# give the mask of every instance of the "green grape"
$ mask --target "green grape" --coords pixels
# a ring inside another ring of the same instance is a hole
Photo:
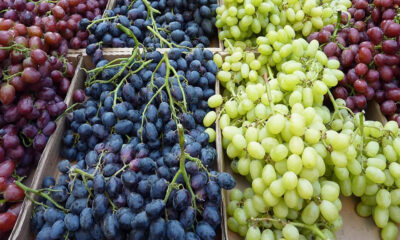
[[[303,116],[299,114],[295,113],[293,113],[290,119],[290,127],[289,125],[290,131],[291,133],[296,136],[300,136],[304,135],[305,129],[305,121]]]
[[[361,166],[360,162],[359,162],[356,160],[351,160],[353,161],[348,161],[347,166],[347,168],[351,174],[356,175],[357,175],[361,174],[362,170],[362,166]]]
[[[244,225],[239,225],[238,232],[241,237],[245,237],[247,233],[248,229],[248,228],[247,224],[242,224]]]
[[[284,160],[287,156],[288,154],[288,150],[286,146],[282,144],[279,144],[273,148],[272,149],[270,153],[270,156],[272,160],[276,162]]]
[[[289,144],[289,148],[290,152],[294,154],[301,155],[303,152],[304,148],[304,144],[303,139],[297,136],[295,136],[291,138]]]
[[[342,181],[348,178],[349,178],[349,172],[347,168],[340,168],[335,166],[334,169],[335,176],[340,180],[342,180]]]
[[[269,189],[273,195],[277,197],[281,197],[284,194],[285,190],[283,186],[283,183],[281,178],[273,181],[272,181],[269,187]]]
[[[245,176],[249,174],[250,170],[250,162],[251,162],[249,158],[243,157],[244,158],[240,158],[238,162],[238,170],[241,175]]]
[[[392,162],[391,164],[390,162],[389,168],[390,174],[395,178],[400,178],[400,164],[396,162]]]
[[[368,179],[375,183],[376,183],[380,184],[384,182],[386,177],[384,172],[381,170],[377,168],[372,166],[368,166],[366,169],[366,175]]]
[[[231,190],[230,193],[230,199],[231,201],[235,200],[237,201],[241,201],[243,197],[243,195],[242,191],[236,188],[235,188]]]
[[[382,228],[386,226],[388,222],[389,218],[389,211],[387,208],[383,208],[379,206],[376,206],[374,209],[373,214],[373,218],[376,225],[380,228]]]
[[[285,239],[290,240],[298,240],[299,238],[299,232],[297,228],[291,224],[286,224],[282,230],[282,233],[285,238]]]
[[[386,167],[386,160],[379,158],[368,158],[367,162],[367,166],[370,166],[375,167],[381,170],[384,170]]]
[[[312,185],[307,179],[301,178],[298,180],[297,191],[297,192],[301,198],[305,199],[309,199],[312,197],[313,193],[313,189]]]
[[[254,192],[252,188],[246,188],[243,193],[244,193],[244,197],[245,199],[249,199],[253,197],[254,196]]]
[[[292,190],[296,188],[298,180],[296,174],[293,172],[288,171],[288,172],[285,173],[282,178],[283,187],[287,190]]]
[[[230,141],[232,141],[232,138],[237,134],[241,134],[242,132],[242,130],[234,126],[228,126],[223,129],[222,133],[224,137],[225,138]]]
[[[383,208],[388,208],[391,204],[391,196],[389,191],[385,189],[381,189],[377,192],[376,197],[376,201],[377,205]]]
[[[262,197],[258,195],[254,195],[252,199],[254,208],[259,212],[261,213],[265,213],[267,211],[267,207]]]
[[[391,204],[394,205],[399,205],[400,203],[400,189],[398,188],[393,190],[390,193]]]
[[[379,150],[379,143],[375,141],[371,141],[369,142],[368,143],[365,148],[366,155],[369,157],[375,157]]]
[[[216,138],[216,134],[215,130],[211,128],[207,128],[205,131],[209,136],[209,141],[210,143],[214,142]]]
[[[247,150],[251,157],[255,158],[256,159],[260,159],[264,158],[265,154],[265,151],[261,144],[257,142],[249,142],[247,146]]]
[[[263,199],[266,205],[269,206],[273,207],[274,206],[280,201],[280,198],[273,195],[269,189],[266,189],[263,194]]]
[[[357,214],[363,217],[368,217],[372,215],[372,207],[365,204],[361,202],[357,204],[356,209]]]
[[[247,216],[245,210],[241,208],[236,208],[234,211],[234,212],[233,216],[240,225],[242,225],[246,224],[247,218]]]
[[[266,188],[266,187],[262,179],[261,178],[258,178],[254,179],[252,183],[252,187],[255,193],[261,195],[262,195],[264,191]]]
[[[398,206],[390,206],[389,209],[389,214],[390,220],[391,220],[396,223],[399,224],[400,222],[400,207]]]
[[[235,218],[231,217],[229,217],[227,221],[228,228],[232,231],[236,233],[237,233],[239,229],[239,225]]]
[[[317,204],[313,201],[311,201],[304,209],[301,214],[301,220],[306,224],[313,225],[315,222],[318,218],[320,214],[320,210]]]
[[[284,200],[286,205],[290,208],[294,208],[298,205],[299,199],[299,197],[296,191],[297,190],[288,190],[290,191],[286,191],[286,193],[284,195]]]
[[[342,181],[339,181],[341,193],[345,196],[347,197],[351,196],[352,192],[351,181],[349,178],[346,179]]]
[[[230,124],[230,119],[228,115],[226,114],[222,114],[224,115],[220,116],[219,122],[220,124],[220,128],[223,129],[227,126],[231,125]]]
[[[274,206],[273,207],[273,212],[276,217],[283,219],[287,217],[288,213],[288,208],[283,200],[282,199],[279,203]]]
[[[208,127],[212,125],[216,119],[217,117],[216,113],[213,111],[211,111],[207,113],[203,120],[203,125],[206,127]]]
[[[243,208],[246,214],[247,218],[252,218],[257,217],[258,213],[256,209],[254,207],[252,199],[247,199],[244,203]]]
[[[331,159],[335,166],[343,168],[346,167],[347,163],[347,158],[345,153],[343,152],[336,151],[332,151],[331,154]]]
[[[283,129],[285,125],[286,120],[284,116],[281,114],[275,114],[268,119],[267,124],[267,128],[269,132],[273,134],[277,134],[281,132]]]
[[[386,226],[384,226],[381,232],[381,238],[385,240],[395,240],[397,238],[398,234],[399,233],[398,228],[394,223],[390,222],[388,222]]]
[[[263,169],[262,174],[262,178],[267,187],[268,186],[277,178],[275,170],[273,166],[269,164],[266,164]]]
[[[339,195],[339,191],[340,191],[339,187],[336,183],[330,182],[325,184],[324,184],[321,189],[321,196],[323,200],[327,200],[333,202],[337,199],[338,199]]]
[[[232,139],[232,143],[235,148],[238,149],[245,149],[247,145],[247,143],[245,137],[241,134],[236,134]]]
[[[257,240],[261,239],[261,232],[259,228],[255,226],[250,226],[247,231],[246,238],[246,240]]]
[[[248,143],[250,142],[257,141],[258,139],[258,129],[254,127],[249,127],[246,132],[245,134],[245,138]]]
[[[273,231],[269,229],[265,229],[262,233],[261,236],[261,240],[275,240],[274,232]]]
[[[317,154],[314,148],[310,147],[306,147],[303,152],[302,155],[302,162],[304,167],[307,168],[313,168],[316,166],[317,160]]]
[[[339,217],[339,215],[337,207],[331,202],[323,199],[319,206],[320,211],[322,215],[327,221],[332,223],[334,221]]]
[[[208,99],[208,104],[210,108],[214,108],[218,107],[222,104],[223,100],[222,96],[220,94],[216,94],[212,96]]]
[[[239,202],[236,200],[232,200],[232,201],[228,203],[227,210],[228,215],[232,216],[234,213],[235,209],[239,207]]]
[[[359,176],[354,176],[352,180],[352,191],[354,195],[360,197],[363,195],[364,195],[366,188],[366,181],[367,181],[364,175],[357,175]]]
[[[293,154],[289,156],[287,160],[287,169],[290,171],[294,172],[295,174],[299,174],[302,170],[302,162],[301,158],[297,155],[295,154]]]
[[[287,168],[286,160],[282,160],[284,161],[275,162],[274,166],[276,170],[279,175],[283,175],[284,173],[288,171]]]
[[[374,183],[369,183],[371,184],[368,184],[365,190],[365,195],[374,195],[378,192],[379,188],[379,186],[378,185]],[[368,180],[367,183],[369,182]]]
[[[303,168],[300,174],[300,177],[305,179],[309,181],[309,182],[313,182],[317,180],[319,176],[319,173],[317,169],[315,168],[311,169]]]

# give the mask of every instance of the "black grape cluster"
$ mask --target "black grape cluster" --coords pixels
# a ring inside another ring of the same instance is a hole
[[[184,54],[182,49],[171,49],[168,54],[168,64],[159,62],[164,59],[162,54],[155,51],[142,54],[142,61],[138,60],[125,69],[121,66],[107,68],[108,60],[92,57],[96,67],[102,69],[97,78],[107,81],[118,75],[118,83],[124,83],[119,87],[105,81],[90,83],[92,76],[87,79],[86,100],[67,117],[69,127],[63,138],[61,155],[66,159],[59,163],[58,168],[61,173],[56,181],[51,177],[45,177],[43,185],[50,197],[41,199],[41,203],[50,207],[38,205],[30,223],[37,240],[50,239],[144,239],[210,240],[215,238],[221,219],[220,211],[221,189],[232,189],[235,184],[233,177],[226,173],[220,173],[210,170],[216,161],[217,153],[202,125],[203,118],[209,110],[207,99],[214,94],[215,76],[217,72],[217,66],[212,60],[212,52],[196,48],[192,54]],[[177,74],[166,79],[166,73],[173,68]],[[190,186],[186,185],[182,169],[187,173]],[[179,142],[184,136],[184,153]],[[184,160],[180,161],[181,154],[188,154]],[[185,133],[178,134],[181,125]],[[179,125],[175,120],[176,112]]]
[[[104,47],[135,47],[135,41],[117,27],[118,23],[130,29],[141,44],[145,47],[153,49],[163,47],[169,47],[159,38],[163,38],[170,43],[175,44],[174,47],[178,46],[189,47],[208,47],[210,44],[210,39],[216,35],[217,31],[215,25],[216,9],[218,5],[216,0],[190,0],[186,1],[178,0],[138,0],[133,3],[129,0],[117,0],[116,7],[112,10],[107,10],[108,21],[104,21],[97,18],[96,23],[89,26],[90,35],[88,40],[89,44],[88,49],[93,48],[94,44],[101,42]],[[83,19],[80,24],[81,29],[85,29],[89,24],[89,20]],[[152,32],[147,28],[152,27]],[[159,13],[153,12],[155,9]]]

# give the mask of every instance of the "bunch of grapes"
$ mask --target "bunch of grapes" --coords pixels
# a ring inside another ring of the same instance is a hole
[[[206,47],[210,46],[210,39],[216,37],[215,18],[215,11],[217,7],[217,0],[187,1],[179,1],[169,0],[155,1],[141,0],[137,1],[123,0],[118,0],[114,9],[106,11],[107,18],[92,21],[89,27],[90,34],[89,39],[90,47],[94,47],[96,43],[100,43],[106,47],[133,47],[139,44],[152,49],[164,47],[184,47],[189,48],[196,47]],[[129,36],[123,31],[117,28],[117,24],[121,24],[132,31],[133,37]],[[85,20],[81,21],[89,25],[89,21]]]
[[[209,50],[195,49],[193,53],[184,54],[182,49],[172,49],[163,55],[157,51],[140,54],[136,47],[131,57],[121,60],[117,65],[102,58],[93,60],[96,68],[88,72],[85,91],[86,99],[67,117],[68,127],[63,138],[61,155],[66,159],[61,161],[58,166],[60,173],[56,182],[53,177],[46,177],[43,182],[43,191],[39,193],[42,198],[33,215],[31,225],[37,239],[135,239],[171,239],[210,240],[216,238],[216,231],[221,222],[220,206],[221,200],[221,188],[231,189],[236,185],[233,177],[226,173],[219,173],[212,170],[217,157],[216,149],[212,144],[215,140],[215,131],[211,128],[206,129],[202,125],[205,114],[209,109],[207,99],[214,94],[217,66],[212,60],[213,55]],[[75,95],[77,99],[83,99],[81,90]],[[19,184],[26,192],[31,189]]]
[[[106,0],[61,0],[54,3],[46,1],[6,0],[0,2],[0,17],[13,23],[6,29],[0,29],[1,30],[8,30],[15,25],[15,30],[10,32],[15,36],[23,36],[27,35],[31,38],[35,37],[34,43],[38,44],[44,40],[45,49],[48,53],[52,49],[58,50],[60,54],[66,54],[69,48],[77,49],[84,48],[88,45],[87,39],[89,35],[86,29],[80,29],[79,24],[83,17],[91,20],[98,16],[101,16],[107,2]]]
[[[217,8],[217,17],[216,26],[221,29],[219,36],[220,40],[228,40],[243,43],[248,47],[257,46],[255,41],[258,36],[264,36],[269,32],[273,30],[277,31],[287,25],[291,25],[295,32],[306,37],[312,32],[320,30],[324,26],[336,22],[336,16],[338,11],[344,11],[351,6],[351,2],[347,0],[332,0],[324,1],[321,5],[319,1],[312,0],[302,1],[271,0],[265,1],[256,0],[234,1],[230,0],[223,3],[225,4]],[[227,41],[225,45],[227,48]]]
[[[227,208],[229,229],[250,240],[270,237],[290,239],[315,236],[324,239],[335,239],[334,233],[343,225],[339,212],[342,206],[339,197],[340,192],[344,195],[362,197],[356,212],[365,217],[372,215],[377,226],[382,229],[381,233],[382,239],[395,239],[398,233],[397,225],[398,199],[399,186],[397,184],[399,164],[395,160],[400,156],[399,146],[398,125],[392,121],[383,126],[380,122],[366,121],[361,113],[354,115],[346,106],[344,99],[335,99],[329,89],[334,87],[344,78],[344,74],[339,70],[340,64],[337,59],[328,57],[320,48],[318,41],[314,39],[308,43],[303,39],[294,39],[294,30],[287,26],[282,29],[269,32],[266,37],[257,38],[260,52],[258,56],[239,47],[229,47],[230,54],[223,59],[220,55],[215,55],[214,60],[221,69],[216,76],[224,87],[223,96],[215,95],[209,99],[217,103],[213,107],[222,107],[219,116],[213,111],[208,113],[205,118],[219,121],[223,137],[222,144],[231,162],[233,172],[243,175],[251,183],[251,187],[242,191],[235,189],[231,191]],[[330,99],[333,111],[323,105],[325,95]]]
[[[213,58],[221,69],[217,76],[225,88],[224,95],[225,100],[219,119],[223,137],[223,145],[229,158],[233,160],[231,165],[233,171],[244,176],[251,182],[252,188],[245,191],[245,195],[239,190],[231,191],[229,204],[227,210],[229,216],[228,225],[231,230],[249,239],[258,239],[263,235],[270,235],[273,229],[283,232],[285,239],[298,239],[300,233],[328,237],[342,225],[339,213],[342,204],[339,199],[340,188],[338,184],[323,178],[330,167],[338,175],[342,175],[342,169],[347,163],[346,151],[351,155],[357,152],[350,143],[351,138],[349,134],[328,131],[326,124],[342,120],[343,125],[343,115],[350,118],[350,114],[345,114],[339,107],[343,108],[344,102],[334,102],[337,111],[333,115],[323,104],[323,96],[328,92],[328,88],[335,85],[343,76],[337,60],[329,60],[323,52],[318,50],[319,45],[317,41],[307,42],[303,39],[295,39],[292,44],[297,44],[292,53],[282,57],[282,61],[277,64],[276,69],[280,69],[275,79],[271,67],[266,65],[268,58],[261,54],[257,59],[253,53],[244,51],[240,48],[233,48],[230,55],[223,60],[217,55]],[[346,129],[353,130],[354,124],[346,123]],[[330,164],[326,163],[326,159],[331,159]],[[330,152],[325,146],[330,145]],[[246,63],[250,68],[243,67]],[[264,79],[263,74],[269,75]],[[219,97],[215,95],[211,99]]]
[[[352,18],[345,25],[330,25],[325,27],[320,32],[316,32],[310,35],[308,40],[317,39],[320,44],[324,44],[323,48],[326,55],[330,58],[338,59],[341,63],[341,67],[346,76],[334,90],[334,96],[346,100],[347,107],[356,112],[366,108],[368,100],[374,99],[380,103],[382,113],[390,119],[394,119],[400,123],[396,113],[398,112],[396,103],[400,98],[397,78],[400,77],[400,69],[398,65],[400,62],[399,54],[400,25],[396,17],[398,4],[396,1],[375,1],[370,5],[367,0],[354,0],[352,7],[348,9]]]
[[[33,36],[30,41],[18,32],[26,29],[23,25],[17,24],[11,29],[4,30],[4,26],[10,26],[11,20],[1,19],[0,24],[3,30],[0,31],[0,133],[1,140],[0,147],[0,191],[4,193],[1,198],[0,217],[0,238],[5,237],[13,227],[18,214],[18,208],[14,208],[24,199],[24,191],[15,185],[14,181],[16,177],[27,176],[34,165],[38,162],[50,136],[56,129],[55,119],[68,107],[63,103],[75,71],[74,66],[62,57],[49,56],[35,44],[41,44],[41,39],[38,43]],[[9,209],[15,209],[10,214]]]

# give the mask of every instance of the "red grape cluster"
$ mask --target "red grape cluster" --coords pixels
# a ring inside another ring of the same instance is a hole
[[[356,112],[366,108],[368,100],[376,99],[381,105],[382,113],[388,117],[392,117],[397,111],[397,106],[396,102],[400,100],[400,91],[398,79],[400,76],[400,69],[399,65],[400,61],[399,51],[400,39],[400,25],[396,19],[397,11],[400,1],[398,0],[376,0],[370,3],[366,0],[353,0],[352,5],[347,11],[352,15],[349,21],[342,16],[342,23],[336,30],[334,25],[325,26],[320,32],[316,32],[310,35],[308,40],[317,39],[323,46],[323,50],[328,57],[339,60],[341,64],[341,70],[345,73],[345,77],[333,91],[333,96],[346,100],[347,107]]]
[[[41,154],[45,147],[49,137],[56,129],[55,119],[64,112],[67,107],[63,100],[68,90],[75,71],[74,66],[63,57],[55,57],[59,54],[53,52],[54,35],[49,36],[50,32],[44,33],[44,41],[38,36],[42,34],[42,28],[35,26],[28,27],[9,19],[0,19],[0,156],[0,190],[3,194],[0,200],[0,238],[12,229],[19,211],[14,210],[10,212],[10,209],[20,209],[14,206],[22,201],[25,194],[14,182],[16,176],[26,176],[31,168],[40,158]],[[54,54],[49,56],[46,51]]]
[[[107,4],[107,0],[59,0],[56,4],[46,1],[40,1],[14,0],[2,0],[0,4],[0,17],[13,21],[21,29],[31,29],[28,33],[30,37],[34,36],[45,40],[48,39],[52,42],[51,48],[55,49],[59,48],[59,52],[65,54],[69,47],[73,49],[86,48],[87,44],[88,32],[79,29],[79,22],[84,18],[91,20],[98,16],[101,16],[102,12]]]

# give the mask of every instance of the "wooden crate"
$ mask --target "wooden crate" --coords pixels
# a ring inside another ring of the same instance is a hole
[[[57,177],[59,174],[57,167],[58,164],[62,159],[59,153],[61,149],[63,134],[66,129],[66,119],[64,117],[59,120],[57,129],[50,139],[48,145],[43,154],[42,159],[39,164],[31,186],[34,189],[40,189],[42,184],[43,179],[47,176]],[[35,206],[32,201],[26,199],[21,210],[20,216],[9,240],[33,240],[34,238],[32,231],[31,233],[30,220],[32,215],[32,211]],[[76,89],[84,89],[84,83],[87,75],[83,69],[90,69],[94,67],[90,56],[83,54],[83,58],[80,58],[78,66],[75,73],[74,80],[67,95],[66,102],[69,106],[73,103],[72,94]],[[104,57],[108,60],[125,57],[131,57],[131,52],[127,48],[124,53],[110,50],[104,52]],[[217,231],[217,239],[225,239],[225,232],[224,223],[222,223],[219,231]],[[218,157],[215,167],[218,171],[222,171],[222,164],[219,160],[223,159]],[[221,220],[224,221],[224,200],[221,204]],[[217,137],[216,144],[216,148],[218,152],[218,145],[222,145],[220,144]],[[38,196],[31,194],[31,197],[37,200]],[[219,90],[218,81],[216,84],[216,91]],[[214,49],[208,49],[214,53],[218,52]],[[164,52],[169,49],[160,49],[160,52]]]
[[[26,185],[34,188],[36,179],[41,175],[41,169],[44,164],[46,164],[48,152],[52,150],[52,143],[62,129],[64,124],[64,119],[60,119],[57,123],[57,127],[54,133],[50,137],[42,154],[37,167],[31,171],[29,175],[23,182]],[[71,79],[71,84],[65,99],[67,106],[71,106],[73,91],[77,81],[77,74],[80,70],[80,66],[82,61],[80,54],[70,54],[67,56],[67,60],[72,63],[75,67],[75,74],[72,80]],[[31,201],[25,198],[22,204],[21,210],[14,227],[9,238],[10,239],[16,239],[20,240],[26,238],[19,238],[17,237],[21,231],[25,224],[25,213],[27,208],[29,208]]]

